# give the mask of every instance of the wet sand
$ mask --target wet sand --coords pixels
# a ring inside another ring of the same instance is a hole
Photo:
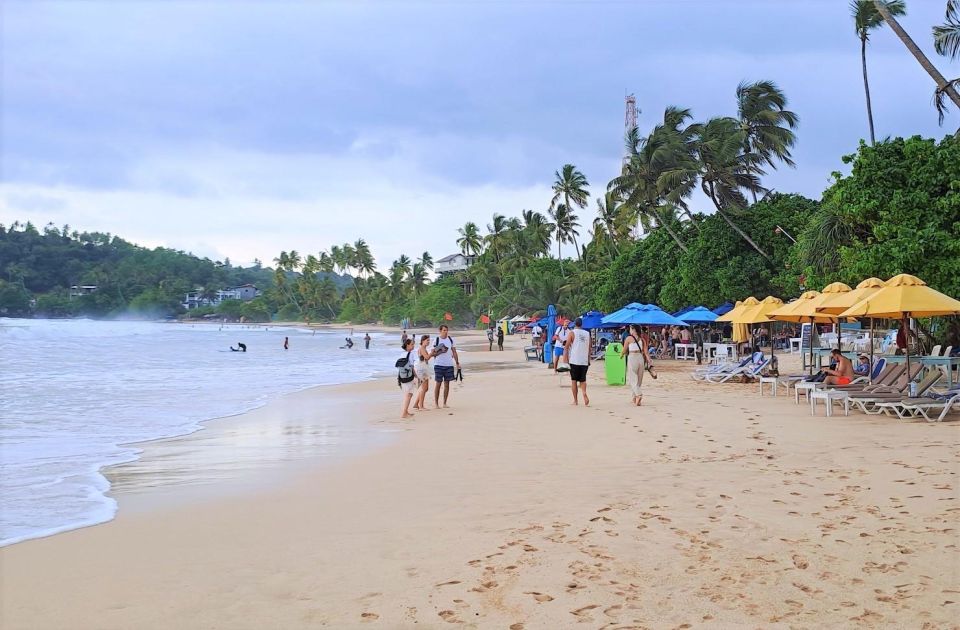
[[[206,484],[199,494],[180,484],[165,492],[141,483],[117,493],[121,511],[114,522],[2,549],[2,628],[199,628],[418,627],[536,628],[835,627],[954,628],[960,604],[959,423],[906,423],[882,416],[812,417],[790,397],[759,397],[756,385],[705,385],[692,382],[687,364],[659,363],[660,380],[645,380],[644,407],[631,407],[627,390],[602,385],[602,362],[590,370],[591,407],[573,407],[559,378],[537,364],[523,364],[519,340],[509,338],[507,352],[465,352],[465,382],[454,384],[450,410],[432,410],[402,423],[395,381],[303,391],[295,404],[305,422],[332,395],[348,402],[342,413],[359,413],[376,430],[388,430],[391,438],[367,452],[344,458],[292,458],[265,477],[255,465],[253,477],[238,474]],[[250,417],[221,420],[273,427],[291,420],[292,407],[271,403]],[[190,458],[204,432],[176,440],[177,457]]]

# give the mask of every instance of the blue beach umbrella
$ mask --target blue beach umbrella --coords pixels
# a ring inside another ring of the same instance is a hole
[[[703,306],[698,306],[690,309],[689,311],[677,317],[688,323],[712,323],[720,316]]]
[[[713,309],[713,312],[719,316],[724,315],[734,308],[734,304],[728,301]]]
[[[633,303],[603,318],[602,322],[605,327],[623,326],[628,324],[649,325],[664,325],[687,326],[685,322],[665,312],[656,305]]]
[[[602,312],[593,310],[583,314],[582,316],[582,327],[587,330],[590,330],[602,327],[602,320],[604,316]]]

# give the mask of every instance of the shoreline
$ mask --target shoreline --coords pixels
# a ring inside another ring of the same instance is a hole
[[[120,494],[121,512],[109,523],[0,549],[4,628],[402,627],[555,628],[586,623],[593,627],[672,627],[692,625],[791,627],[914,625],[951,628],[958,571],[956,533],[960,520],[957,483],[957,423],[930,425],[866,416],[813,417],[785,397],[758,397],[755,385],[704,386],[690,381],[686,364],[659,362],[660,380],[645,383],[644,408],[631,407],[626,389],[603,386],[602,362],[590,370],[591,408],[573,408],[559,378],[538,364],[523,362],[518,339],[510,338],[505,353],[465,352],[471,366],[489,363],[491,370],[472,369],[451,390],[451,409],[419,413],[412,422],[400,422],[397,388],[373,380],[353,387],[344,400],[365,423],[397,433],[384,447],[322,466],[283,463],[278,483],[238,484],[238,492],[224,492],[222,483],[191,499],[150,491]],[[307,389],[301,402],[319,400]]]

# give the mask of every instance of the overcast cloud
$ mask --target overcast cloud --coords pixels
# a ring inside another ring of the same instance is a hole
[[[0,221],[27,220],[111,232],[145,245],[163,245],[237,263],[272,259],[282,249],[310,253],[363,236],[383,267],[403,252],[413,256],[428,249],[436,258],[455,251],[456,229],[470,219],[486,226],[494,212],[515,215],[525,208],[546,211],[553,172],[569,161],[585,171],[596,198],[621,164],[624,90],[637,94],[641,129],[648,129],[670,103],[692,108],[697,118],[735,114],[734,90],[739,80],[773,79],[783,88],[801,119],[795,169],[782,169],[764,179],[767,186],[817,197],[867,132],[858,45],[844,0],[689,0],[517,2],[17,2],[3,2]],[[888,29],[875,33],[867,54],[878,137],[919,134],[940,137],[958,127],[960,116],[953,112],[940,128],[932,104],[933,83]],[[929,28],[943,19],[943,0],[909,0],[904,26],[948,77],[960,75],[960,66],[933,54]],[[595,208],[580,213],[585,232]]]

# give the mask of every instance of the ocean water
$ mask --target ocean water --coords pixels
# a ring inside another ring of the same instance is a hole
[[[191,433],[201,428],[203,421],[247,411],[281,395],[313,386],[361,381],[392,370],[397,345],[374,333],[371,351],[362,350],[362,331],[355,331],[353,351],[343,350],[344,333],[273,327],[116,321],[0,319],[0,546],[110,520],[117,509],[102,468],[135,460],[139,452],[136,442]],[[330,430],[323,435],[326,451],[337,450],[338,431]],[[248,353],[230,352],[239,340],[247,344]],[[283,350],[283,337],[290,337],[290,351]]]

